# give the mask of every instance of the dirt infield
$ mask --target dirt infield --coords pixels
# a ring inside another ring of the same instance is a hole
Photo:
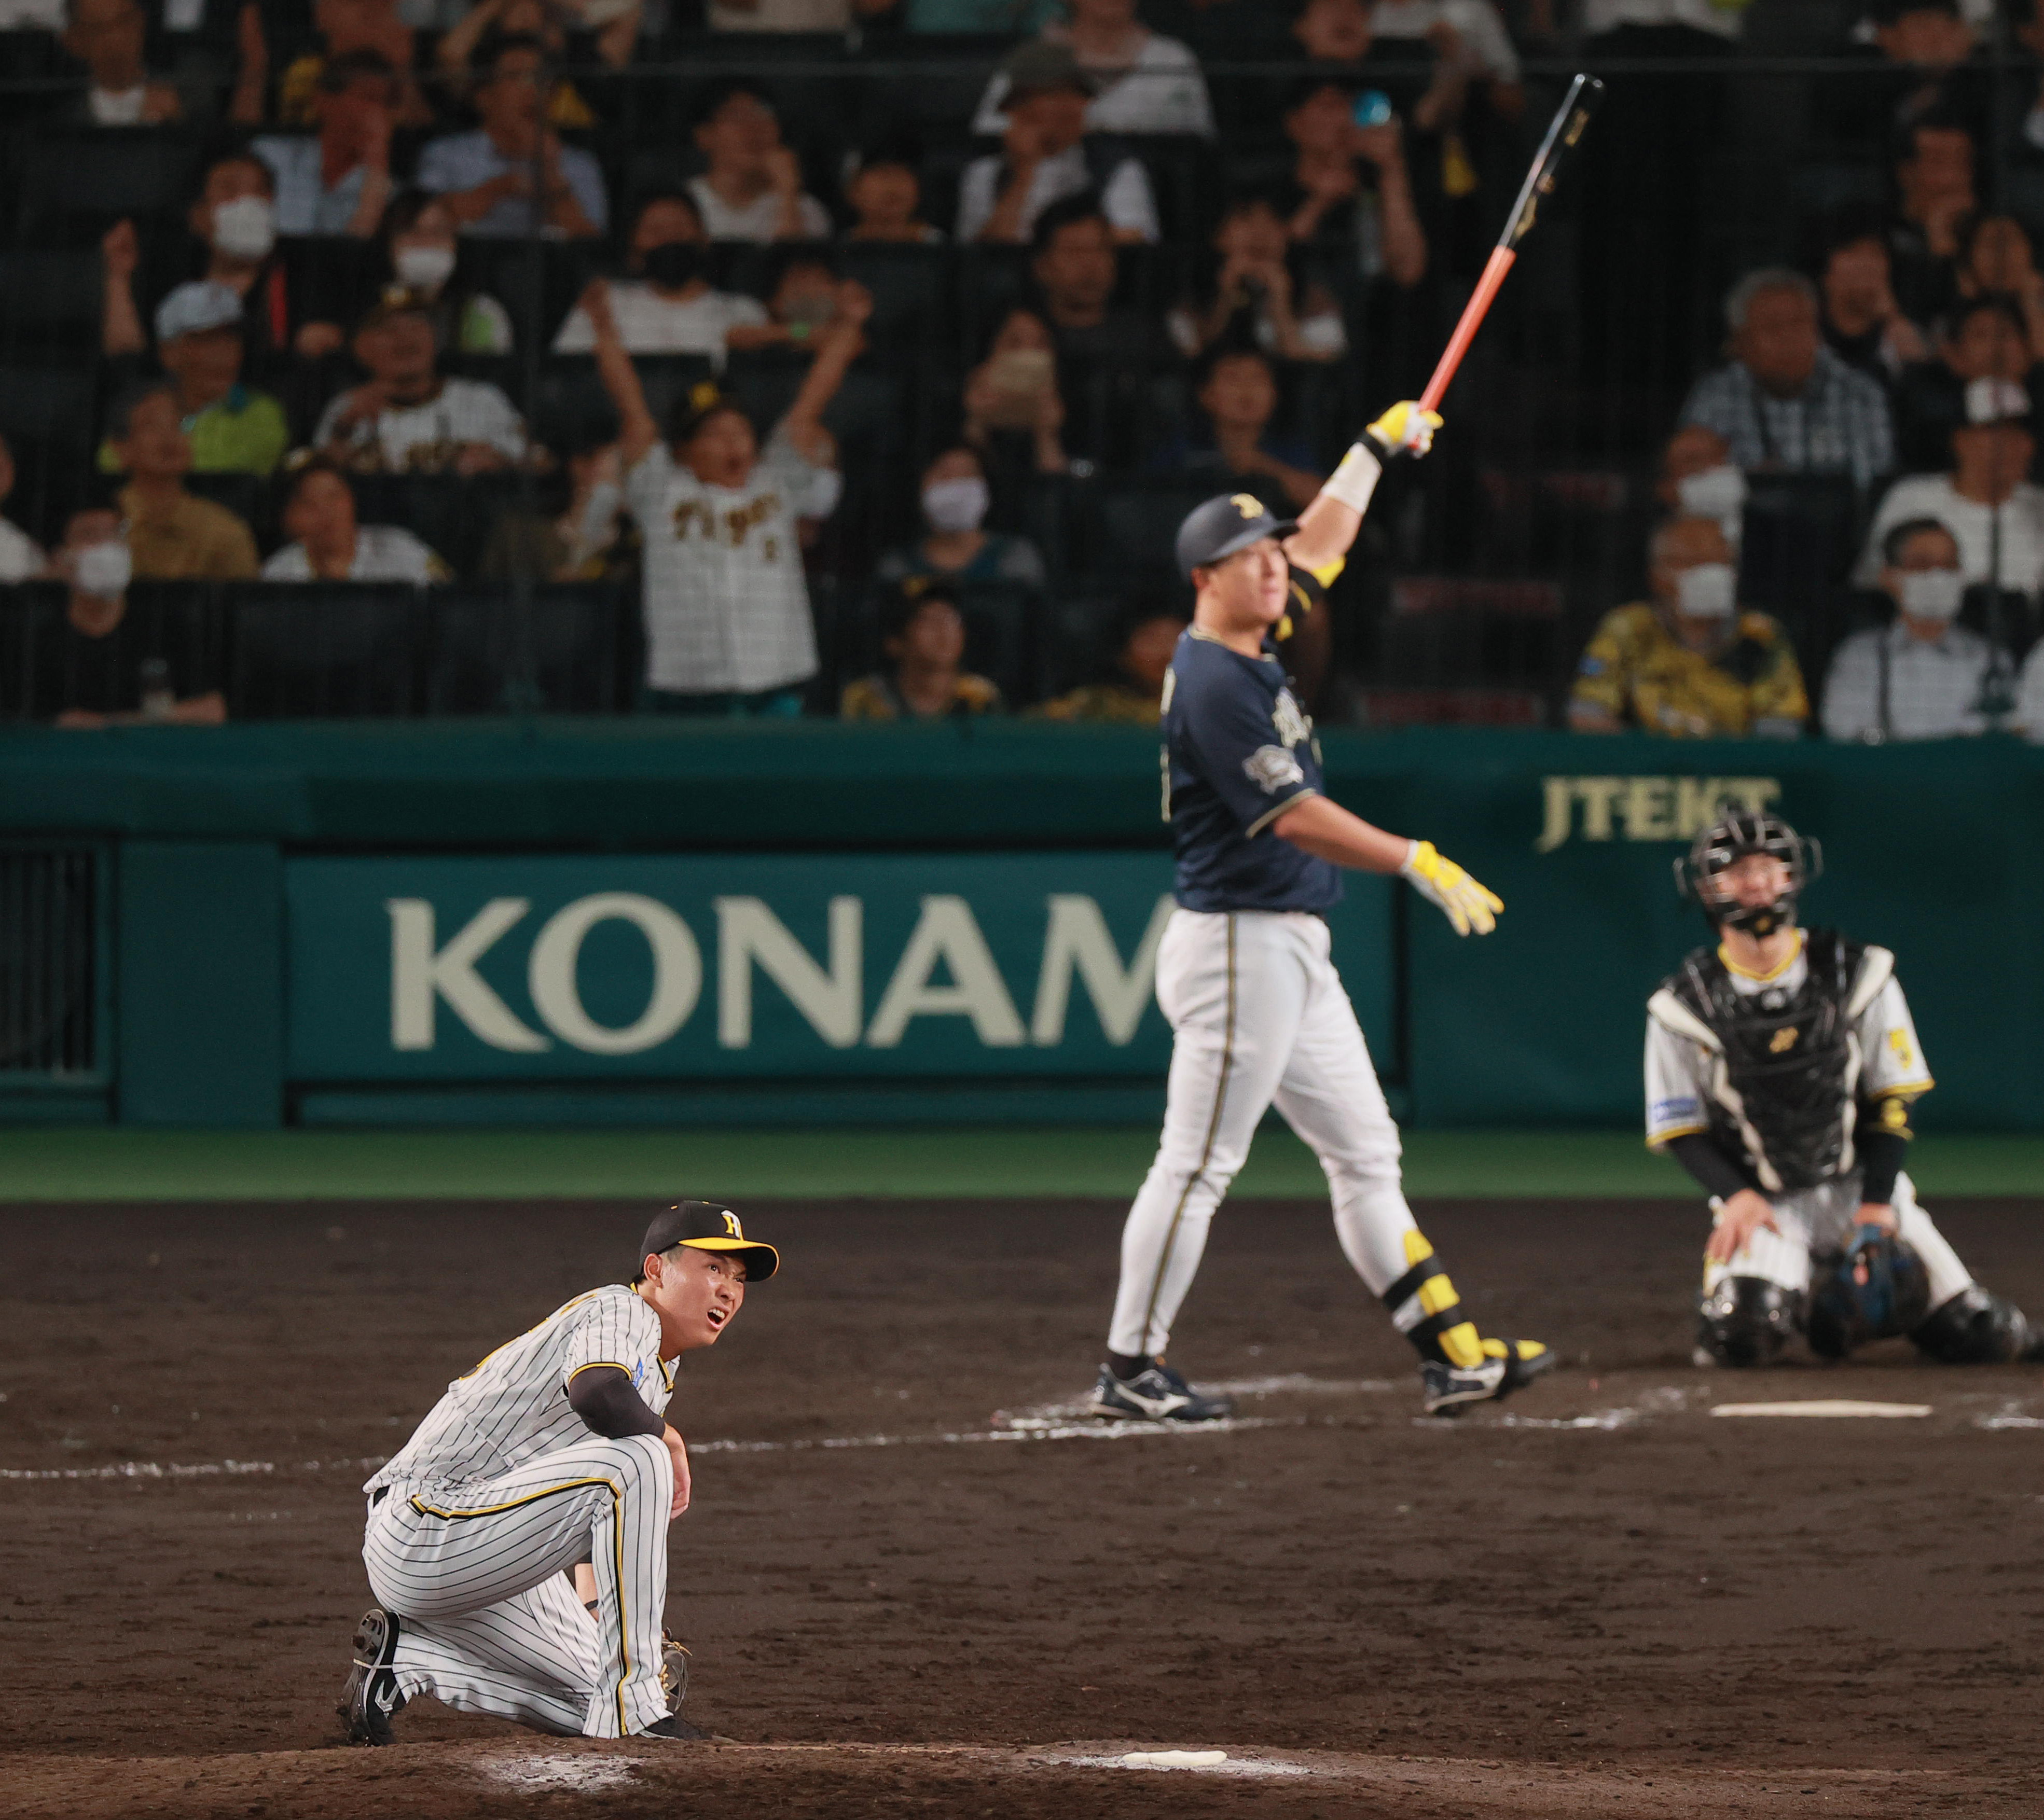
[[[1174,1351],[1189,1373],[1242,1387],[1242,1419],[1225,1431],[1105,1438],[1063,1411],[1088,1386],[1111,1293],[1118,1206],[1040,1203],[747,1206],[749,1228],[784,1246],[787,1264],[713,1353],[687,1361],[670,1414],[695,1446],[696,1507],[674,1528],[670,1622],[697,1649],[691,1714],[743,1741],[720,1749],[548,1739],[416,1703],[386,1753],[336,1749],[332,1705],[364,1588],[359,1484],[455,1373],[572,1293],[627,1269],[640,1209],[565,1204],[14,1209],[0,1215],[0,1807],[10,1814],[840,1814],[1623,1816],[2034,1814],[2044,1747],[2035,1695],[2044,1658],[2044,1373],[1923,1370],[1900,1344],[1854,1364],[1726,1377],[1686,1363],[1698,1215],[1668,1206],[1433,1204],[1421,1215],[1489,1330],[1549,1338],[1568,1367],[1514,1403],[1453,1423],[1420,1421],[1410,1357],[1342,1263],[1323,1207],[1238,1205],[1224,1214]],[[2044,1311],[2038,1204],[1972,1202],[1938,1211],[1983,1280]],[[1931,1405],[1928,1415],[1891,1420],[1720,1419],[1714,1403],[1820,1397]],[[1121,1752],[1179,1747],[1230,1752],[1212,1771],[1124,1768]]]

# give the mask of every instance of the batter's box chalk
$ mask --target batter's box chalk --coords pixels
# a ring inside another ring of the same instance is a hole
[[[1195,1769],[1211,1768],[1228,1761],[1227,1752],[1220,1750],[1203,1750],[1170,1749],[1149,1752],[1138,1751],[1125,1753],[1120,1760],[1124,1767],[1134,1768]]]
[[[1858,1418],[1871,1419],[1911,1419],[1929,1417],[1934,1411],[1931,1405],[1845,1400],[1812,1400],[1795,1401],[1719,1404],[1713,1407],[1712,1415],[1716,1417]]]

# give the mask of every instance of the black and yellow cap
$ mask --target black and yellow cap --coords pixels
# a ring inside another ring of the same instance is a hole
[[[1195,568],[1213,566],[1265,538],[1284,539],[1299,528],[1297,520],[1277,518],[1258,497],[1245,492],[1210,498],[1187,515],[1176,535],[1175,551],[1181,573],[1189,580]]]
[[[739,1215],[724,1205],[698,1200],[685,1200],[672,1205],[656,1215],[647,1228],[636,1259],[633,1282],[641,1281],[646,1257],[666,1252],[677,1246],[743,1254],[748,1282],[759,1282],[773,1275],[778,1269],[778,1254],[774,1246],[746,1238]]]

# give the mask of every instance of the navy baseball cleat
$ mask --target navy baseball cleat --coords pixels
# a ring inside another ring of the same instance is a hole
[[[1193,1391],[1181,1374],[1155,1359],[1131,1380],[1118,1379],[1109,1367],[1103,1365],[1089,1412],[1101,1419],[1181,1423],[1203,1422],[1225,1418],[1233,1413],[1233,1400],[1225,1396],[1206,1396]]]
[[[354,1661],[337,1710],[345,1724],[348,1743],[374,1746],[388,1745],[394,1741],[390,1720],[405,1703],[391,1668],[400,1633],[396,1615],[372,1606],[359,1621],[354,1638]]]
[[[1464,1406],[1486,1400],[1498,1400],[1554,1368],[1557,1356],[1541,1342],[1487,1339],[1481,1342],[1485,1357],[1477,1366],[1465,1369],[1431,1359],[1421,1363],[1424,1408],[1427,1415],[1457,1414]]]

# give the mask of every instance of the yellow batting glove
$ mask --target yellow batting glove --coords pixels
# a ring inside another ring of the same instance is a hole
[[[1387,461],[1404,455],[1423,456],[1430,451],[1435,434],[1443,425],[1443,419],[1437,412],[1422,409],[1416,401],[1400,401],[1367,427],[1366,432]]]
[[[1441,855],[1430,842],[1415,841],[1400,871],[1422,895],[1444,912],[1459,935],[1489,933],[1495,927],[1496,915],[1503,910],[1502,900],[1455,863]]]

